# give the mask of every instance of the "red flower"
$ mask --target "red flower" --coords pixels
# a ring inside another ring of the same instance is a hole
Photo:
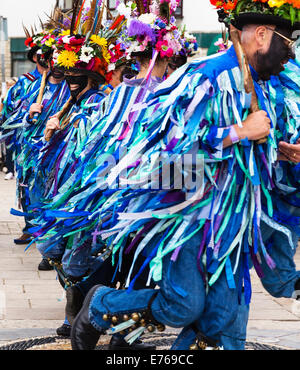
[[[28,38],[27,38],[25,42],[25,46],[29,47],[30,45],[33,41],[32,37]]]
[[[67,51],[72,51],[76,53],[76,54],[80,51],[81,47],[81,45],[75,45],[65,44],[64,46]]]

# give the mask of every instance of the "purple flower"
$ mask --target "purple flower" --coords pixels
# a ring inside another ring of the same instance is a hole
[[[129,27],[128,34],[129,37],[140,36],[144,36],[144,39],[147,35],[152,42],[155,42],[156,38],[156,36],[154,30],[148,25],[137,20],[132,20]]]

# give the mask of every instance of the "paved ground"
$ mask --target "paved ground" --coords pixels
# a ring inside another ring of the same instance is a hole
[[[15,207],[15,192],[14,181],[3,181],[4,174],[0,171],[0,314],[0,346],[19,339],[55,335],[55,329],[61,324],[64,317],[64,310],[65,302],[62,289],[57,281],[54,272],[38,272],[37,266],[41,259],[39,254],[34,246],[24,253],[24,247],[14,245],[13,238],[20,235],[23,223],[21,218],[13,217],[9,212],[11,207]],[[289,299],[274,299],[265,292],[254,272],[252,276],[253,284],[253,294],[248,331],[248,340],[273,345],[282,346],[292,349],[300,349],[300,308],[295,306],[294,301]],[[300,251],[296,257],[296,263],[300,268]]]

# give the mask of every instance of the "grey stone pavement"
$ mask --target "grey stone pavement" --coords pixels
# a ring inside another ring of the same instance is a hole
[[[56,278],[55,272],[40,272],[36,269],[41,258],[34,246],[25,252],[23,246],[14,246],[13,239],[21,234],[23,219],[10,215],[10,207],[16,208],[15,199],[15,181],[4,181],[4,174],[0,171],[0,346],[16,340],[56,335],[55,329],[63,323],[65,300],[62,289]],[[254,271],[252,277],[253,294],[248,329],[248,341],[268,344],[272,346],[279,346],[291,349],[300,349],[300,307],[295,306],[295,302],[291,299],[274,299],[266,293]],[[300,251],[296,256],[296,263],[300,268]]]

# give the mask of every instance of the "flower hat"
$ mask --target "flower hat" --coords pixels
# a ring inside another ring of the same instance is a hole
[[[75,1],[72,15],[72,19],[68,22],[64,22],[65,27],[60,34],[57,41],[53,58],[55,65],[65,70],[76,71],[82,71],[103,83],[110,65],[116,63],[124,54],[126,50],[121,50],[121,46],[119,46],[118,37],[126,23],[126,18],[120,14],[114,19],[109,21],[107,26],[103,26],[103,18],[105,5],[103,0],[91,0],[89,7],[86,1]]]
[[[59,17],[67,17],[61,10],[58,6],[55,6],[53,11],[49,18],[49,22],[43,23],[40,19],[41,30],[42,31],[38,32],[36,27],[32,27],[30,32],[27,28],[23,26],[24,31],[26,36],[25,45],[28,49],[28,59],[34,62],[33,58],[34,54],[38,55],[39,62],[42,64],[48,62],[51,58],[52,54],[55,49],[56,43],[61,32],[62,27],[65,27],[58,21]]]
[[[181,36],[180,41],[182,45],[182,49],[180,52],[181,55],[184,55],[188,57],[192,57],[198,50],[198,45],[196,37],[188,32],[187,31],[185,26],[181,31]]]
[[[182,48],[180,41],[180,33],[176,25],[176,19],[172,15],[178,6],[179,0],[136,0],[134,1],[129,1],[125,4],[121,2],[117,8],[119,13],[126,17],[127,21],[127,32],[126,36],[128,43],[128,55],[135,56],[142,53],[151,57],[154,51],[158,52],[161,58],[167,57],[171,57],[179,53]]]
[[[300,0],[210,0],[211,4],[221,11],[221,20],[228,24],[229,23],[233,24],[236,28],[241,29],[246,24],[252,23],[255,24],[271,24],[289,28],[292,30],[300,29]]]

